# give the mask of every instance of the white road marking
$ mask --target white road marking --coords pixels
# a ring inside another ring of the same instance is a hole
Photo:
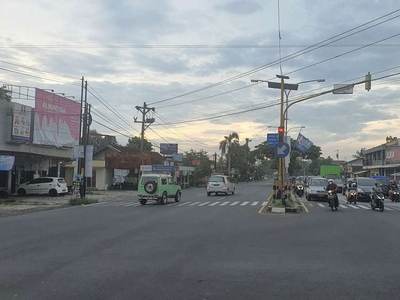
[[[254,201],[251,205],[252,206],[256,206],[259,202],[258,201]]]
[[[264,201],[262,204],[262,206],[269,204],[268,203],[268,201]]]
[[[315,204],[309,203],[307,204],[311,207],[315,206],[313,205]],[[303,202],[303,204],[304,204],[304,203]]]
[[[319,203],[316,204],[321,207],[325,207],[325,206]]]
[[[217,201],[213,203],[208,206],[214,206],[220,203],[220,201]]]
[[[367,207],[362,205],[358,205],[358,207],[360,207],[364,209],[368,210],[371,209]]]
[[[229,203],[231,202],[227,201],[225,202],[220,204],[219,206],[224,206],[228,204]]]
[[[244,202],[239,206],[244,206],[248,204],[249,202],[250,201],[246,201]]]
[[[191,203],[189,202],[184,202],[186,203],[182,203],[176,206],[183,206]]]
[[[350,207],[356,209],[361,209],[359,207],[349,204],[347,205]]]
[[[225,199],[225,197],[221,197],[223,198],[216,199],[219,201]]]
[[[239,202],[240,204],[240,201],[236,201],[232,203],[231,202],[230,206],[234,206],[238,204]]]
[[[394,209],[386,207],[384,208],[387,210],[392,211]]]
[[[124,206],[130,207],[128,206],[137,206],[142,204],[139,203],[131,203]]]
[[[342,204],[338,207],[348,209],[348,207]]]
[[[199,206],[204,206],[212,202],[205,202],[198,205]]]
[[[195,202],[188,205],[189,206],[193,206],[202,202]]]

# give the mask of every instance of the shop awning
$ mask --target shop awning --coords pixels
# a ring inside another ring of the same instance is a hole
[[[15,160],[15,156],[12,156],[0,155],[0,171],[9,171],[13,168]]]

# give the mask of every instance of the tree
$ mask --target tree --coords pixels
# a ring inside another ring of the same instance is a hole
[[[141,152],[140,151],[141,139],[138,137],[134,136],[134,137],[128,139],[128,143],[126,145],[127,149],[132,152],[135,153]],[[144,139],[144,143],[143,150],[149,152],[153,151],[153,147],[151,143],[146,140],[148,139]]]
[[[397,137],[387,136],[386,139],[386,143],[388,143],[392,141],[397,140]]]
[[[239,139],[239,137],[238,133],[234,132],[233,132],[228,135],[224,137],[224,140],[220,141],[219,146],[220,151],[221,149],[221,154],[222,156],[226,154],[227,155],[228,167],[228,175],[230,175],[231,165],[231,158],[230,160],[231,152],[231,148],[233,143],[238,143]]]
[[[362,148],[359,150],[357,150],[355,155],[353,155],[353,158],[360,159],[364,159],[365,157],[365,152],[366,148]]]
[[[0,87],[0,100],[4,101],[11,102],[12,97],[11,96],[11,91],[7,90],[4,86],[2,87]]]
[[[212,163],[209,158],[208,152],[202,149],[199,151],[195,151],[192,149],[189,151],[185,152],[182,164],[186,166],[192,166],[192,162],[196,160],[201,162],[200,163],[200,164],[195,167],[194,175],[195,181],[197,185],[200,184],[204,183],[204,178],[212,173],[211,163],[212,165]]]

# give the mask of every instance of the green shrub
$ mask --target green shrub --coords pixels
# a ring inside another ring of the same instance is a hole
[[[98,203],[98,201],[97,199],[89,198],[72,198],[74,199],[70,199],[69,202],[70,205],[85,205],[89,204]]]

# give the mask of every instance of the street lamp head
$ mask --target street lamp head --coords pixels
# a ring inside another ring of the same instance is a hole
[[[259,80],[253,79],[251,79],[251,82],[259,82]]]
[[[325,82],[325,79],[318,79],[317,82]]]

